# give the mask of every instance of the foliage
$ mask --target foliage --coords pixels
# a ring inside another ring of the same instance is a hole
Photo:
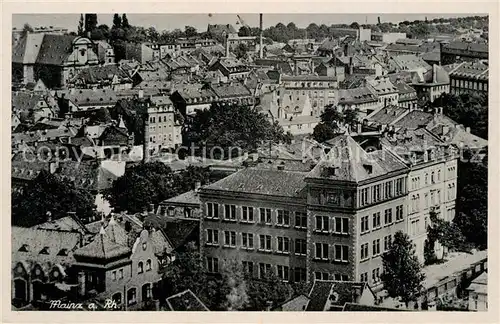
[[[197,32],[196,28],[195,28],[191,26],[185,26],[185,32],[184,30],[185,37],[192,37],[197,36],[198,33]]]
[[[471,133],[488,140],[488,97],[477,92],[470,94],[457,95],[449,94],[443,94],[432,103],[432,107],[443,107],[443,113],[460,124],[471,128]]]
[[[93,32],[97,27],[98,22],[97,19],[97,14],[85,14],[85,29],[84,29],[86,33],[91,32]]]
[[[58,219],[66,216],[68,212],[75,212],[78,217],[84,218],[88,218],[94,215],[95,204],[93,196],[89,192],[75,188],[74,182],[64,181],[46,171],[42,171],[37,177],[26,185],[21,192],[13,191],[12,196],[12,225],[17,226],[30,227],[47,221],[48,211],[51,215],[52,219]]]
[[[230,259],[225,261],[222,267],[222,278],[224,285],[227,285],[226,303],[224,309],[231,311],[241,310],[245,308],[249,301],[249,297],[247,291],[247,284],[245,280],[243,268],[241,263],[234,259]]]
[[[251,29],[246,26],[241,26],[238,32],[238,36],[242,37],[251,36]]]
[[[437,212],[431,212],[430,215],[431,224],[428,228],[428,235],[429,245],[434,242],[439,242],[443,246],[451,250],[458,251],[469,251],[471,247],[467,244],[466,239],[462,233],[460,228],[454,223],[446,221],[441,218],[439,218]],[[434,247],[434,244],[431,245]]]
[[[115,28],[117,29],[122,27],[122,19],[118,13],[115,13],[113,17],[113,28]]]
[[[389,250],[382,257],[384,269],[381,279],[384,284],[384,288],[392,298],[400,297],[407,306],[409,302],[415,300],[423,288],[422,283],[426,277],[421,270],[421,266],[415,253],[414,246],[408,235],[400,231],[394,234],[394,239]]]
[[[172,170],[162,162],[151,162],[147,163],[142,163],[126,169],[124,175],[114,181],[112,186],[105,192],[105,196],[116,211],[126,211],[134,213],[143,211],[151,204],[156,204],[175,195],[176,194],[173,182],[174,176]]]
[[[84,36],[85,33],[84,28],[84,18],[83,14],[81,14],[80,19],[78,24],[77,35],[80,36]]]
[[[25,35],[34,31],[30,24],[25,23],[23,27],[22,33],[22,37],[26,36]]]
[[[248,50],[249,50],[247,45],[244,43],[239,43],[234,51],[235,54],[237,59],[239,59],[246,58],[247,56]]]
[[[487,247],[487,238],[488,232],[487,228],[488,214],[488,166],[484,163],[465,162],[459,161],[458,168],[457,194],[456,209],[456,214],[454,222],[461,230],[467,241],[473,244],[479,249],[483,249]]]
[[[208,184],[210,181],[210,177],[211,173],[209,167],[204,167],[194,166],[190,165],[179,173],[175,175],[174,183],[175,187],[175,192],[178,194],[193,190],[193,189],[198,181],[202,185]]]
[[[429,240],[429,238],[425,240],[424,245],[424,255],[425,265],[429,265],[437,263],[438,261],[437,257],[435,253],[435,241],[431,240]]]
[[[279,142],[289,141],[290,138],[276,122],[273,126],[266,117],[266,116],[257,112],[251,107],[247,105],[235,105],[213,104],[209,110],[197,111],[195,115],[190,122],[183,135],[184,145],[188,147],[194,146],[201,149],[207,147],[207,152],[216,146],[219,149],[212,151],[211,158],[222,158],[231,156],[238,152],[247,152],[255,150],[263,141],[271,140]]]
[[[124,29],[125,27],[125,29],[130,27],[130,25],[127,17],[125,13],[122,16],[122,22],[121,24]]]
[[[265,310],[268,306],[268,302],[271,302],[273,307],[274,307],[288,299],[292,293],[291,287],[277,278],[275,274],[271,272],[262,279],[260,280],[251,280],[248,285],[249,286],[248,293],[249,300],[247,308],[244,310],[260,311]]]
[[[357,124],[358,116],[358,111],[351,109],[346,109],[342,112],[339,112],[337,108],[332,105],[328,105],[320,116],[321,122],[314,128],[313,133],[313,138],[318,142],[324,142],[334,137],[339,131],[341,126],[346,125],[353,127]]]

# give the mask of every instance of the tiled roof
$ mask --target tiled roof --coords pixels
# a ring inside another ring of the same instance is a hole
[[[29,64],[35,64],[41,47],[43,42],[44,34],[40,33],[32,34],[34,33],[29,33],[22,39],[18,43],[13,49],[12,54],[12,63]]]
[[[68,264],[73,263],[73,257],[72,252],[78,248],[82,238],[81,234],[77,232],[55,230],[39,229],[33,227],[29,228],[12,226],[11,230],[12,250],[12,254],[13,260],[31,260],[42,263],[47,262],[54,264]]]
[[[215,100],[217,95],[212,90],[207,88],[203,88],[203,84],[188,84],[183,86],[177,90],[182,97],[184,99],[189,102],[196,98],[196,99],[200,99],[204,100],[211,101]]]
[[[125,256],[131,253],[131,249],[124,245],[113,242],[109,235],[108,235],[104,229],[101,230],[94,238],[92,242],[80,248],[74,252],[75,258],[82,257],[93,258],[98,259],[107,260],[115,258],[121,256]]]
[[[445,45],[444,48],[447,49],[462,50],[474,52],[488,53],[488,44],[480,43],[472,43],[456,41],[455,42],[451,42]]]
[[[331,281],[315,280],[309,296],[310,300],[306,310],[309,311],[330,311],[324,307],[334,307],[334,310],[339,310],[335,308],[344,306],[347,303],[357,303],[364,289],[368,289],[366,283],[347,281]]]
[[[28,111],[35,108],[40,101],[45,101],[44,96],[42,95],[31,92],[12,92],[11,95],[12,100],[11,105],[12,103],[12,109],[16,111]]]
[[[482,63],[478,62],[464,62],[453,69],[448,73],[452,77],[459,77],[472,78],[480,80],[488,80],[488,70],[489,70],[488,66]]]
[[[343,308],[343,311],[355,311],[368,312],[387,311],[391,312],[396,311],[406,311],[406,310],[399,308],[391,308],[378,306],[370,305],[363,305],[355,303],[346,303]]]
[[[128,82],[132,83],[132,81],[129,77],[128,74],[117,65],[105,65],[103,66],[93,66],[80,70],[76,76],[70,81],[72,83],[81,82],[85,84],[94,84],[107,81],[110,82],[112,81],[115,75],[119,77],[119,82]]]
[[[425,61],[440,62],[440,52],[437,52],[433,51],[435,52],[429,52],[425,53],[420,57]]]
[[[380,125],[388,125],[392,123],[392,122],[408,111],[406,108],[404,108],[396,106],[389,106],[381,109],[377,112],[374,114],[369,116],[368,120],[376,123]]]
[[[187,205],[194,205],[201,206],[201,201],[199,197],[198,192],[194,190],[193,190],[186,192],[179,195],[166,200],[161,203],[161,204],[172,205],[180,204],[182,205],[186,204]]]
[[[422,69],[426,70],[430,68],[431,68],[431,66],[421,58],[413,54],[410,54],[406,55],[399,55],[392,58],[393,61],[398,68],[404,70],[411,70]]]
[[[367,84],[371,85],[376,92],[377,94],[381,95],[390,93],[397,92],[397,88],[392,83],[389,78],[385,77],[376,77],[373,79],[367,79]]]
[[[393,82],[393,83],[396,87],[398,89],[398,93],[401,94],[415,93],[415,100],[416,98],[416,90],[406,83],[407,82],[401,81],[396,81],[398,82]]]
[[[72,51],[72,45],[77,36],[63,35],[49,34],[45,34],[41,46],[40,50],[38,54],[36,63],[40,64],[55,65],[60,65],[71,55]]]
[[[210,311],[199,299],[192,291],[188,289],[188,290],[182,292],[175,295],[171,296],[166,299],[167,303],[172,311]]]
[[[433,114],[425,112],[418,110],[413,110],[406,115],[395,123],[394,126],[398,128],[415,129],[423,125],[427,125],[434,118]]]
[[[350,135],[339,135],[324,143],[332,148],[330,151],[308,174],[308,178],[328,179],[340,181],[355,182],[360,182],[383,175],[389,172],[404,168],[404,165],[393,165],[397,168],[392,170],[390,165],[380,166],[383,162],[376,156],[368,154]]]
[[[373,92],[367,87],[357,87],[359,88],[345,89],[339,89],[339,93],[338,96],[339,100],[339,104],[358,103],[373,102],[377,101],[377,98]]]
[[[334,284],[334,281],[329,281],[315,280],[309,296],[310,299],[305,311],[323,311],[325,307],[327,301],[330,294],[331,289]]]
[[[216,84],[211,84],[211,88],[216,95],[221,98],[251,96],[252,94],[248,88],[244,85],[242,83],[236,82],[232,82],[234,83]]]
[[[307,75],[300,75],[296,76],[288,75],[283,75],[282,77],[282,81],[318,81],[329,82],[333,82],[337,81],[336,77],[328,76]]]
[[[431,148],[440,146],[445,143],[425,128],[420,128],[409,131],[404,128],[397,131],[395,135],[391,138],[384,138],[380,141],[384,146],[396,148],[398,150],[397,154],[408,162],[409,154],[412,152],[422,152]]]
[[[51,230],[68,231],[78,231],[82,230],[86,232],[87,230],[83,224],[75,219],[76,218],[71,216],[67,216],[54,220],[50,221],[34,226],[34,228],[39,229]]]
[[[293,197],[302,198],[305,185],[304,179],[307,174],[302,172],[297,172],[278,170],[269,170],[253,168],[246,168],[230,175],[223,179],[202,188],[201,191],[207,190],[213,190],[256,194],[276,196]]]
[[[117,96],[115,91],[110,89],[78,89],[80,90],[66,91],[65,98],[71,101],[77,106],[91,106],[95,105],[99,106],[106,105],[114,105],[118,100]]]

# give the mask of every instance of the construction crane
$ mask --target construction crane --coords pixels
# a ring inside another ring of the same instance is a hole
[[[247,27],[247,28],[251,29],[249,25],[245,23],[245,21],[239,16],[241,15],[237,15],[238,21],[236,23],[237,25],[240,24],[243,26]]]

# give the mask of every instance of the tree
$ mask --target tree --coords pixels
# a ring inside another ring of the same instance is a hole
[[[239,43],[236,48],[234,52],[236,56],[237,60],[238,59],[246,58],[247,57],[248,47],[245,43]]]
[[[328,105],[320,116],[321,122],[314,128],[313,133],[313,138],[320,143],[330,139],[334,137],[339,131],[341,126],[348,125],[354,127],[358,122],[358,111],[353,109],[345,109],[342,113],[338,111],[338,109],[332,105]]]
[[[320,122],[314,129],[312,135],[314,139],[315,140],[320,143],[322,143],[328,140],[333,138],[337,134],[336,129],[326,123]]]
[[[235,259],[226,260],[222,266],[222,279],[224,283],[224,286],[227,286],[228,293],[226,294],[226,298],[225,309],[229,311],[233,311],[240,310],[244,309],[247,305],[249,301],[247,290],[247,285],[244,274],[242,263]]]
[[[349,27],[355,29],[359,29],[360,27],[360,26],[357,22],[353,22]]]
[[[289,298],[293,292],[290,286],[282,281],[272,272],[270,273],[266,273],[264,277],[260,280],[250,280],[248,284],[249,288],[247,292],[249,300],[248,299],[248,304],[245,310],[256,311],[264,311],[268,306],[268,302],[272,302],[272,306],[276,306]]]
[[[183,135],[183,142],[185,146],[190,147],[192,145],[200,149],[206,148],[211,158],[221,159],[233,156],[237,153],[247,152],[256,150],[260,145],[264,141],[272,140],[276,142],[284,142],[290,139],[279,125],[272,125],[265,115],[257,112],[250,105],[227,104],[217,103],[212,105],[209,110],[197,111],[189,123]]]
[[[25,23],[23,27],[22,34],[21,38],[22,37],[26,36],[28,33],[32,33],[34,31],[32,27],[27,23]]]
[[[84,18],[83,14],[81,14],[78,26],[78,28],[77,32],[78,36],[84,36],[85,32],[84,27]]]
[[[113,28],[121,28],[122,26],[122,19],[119,14],[115,13],[113,19]]]
[[[28,227],[43,223],[47,221],[47,213],[51,214],[52,219],[58,219],[66,216],[68,212],[75,212],[77,216],[83,219],[93,216],[95,208],[94,197],[87,191],[75,188],[74,182],[64,181],[46,171],[41,171],[38,176],[24,187],[21,192],[14,191],[12,195],[12,225]]]
[[[124,175],[114,181],[111,187],[105,193],[105,197],[116,211],[126,211],[134,213],[144,211],[151,204],[157,204],[164,200],[172,197],[176,195],[174,184],[174,176],[172,170],[162,162],[151,162],[147,163],[142,163],[130,168],[126,169]]]
[[[122,20],[121,27],[125,29],[130,27],[130,25],[127,17],[125,13],[122,16]]]
[[[97,27],[98,22],[97,19],[97,14],[85,14],[85,33],[93,32]]]
[[[384,287],[387,291],[389,296],[393,298],[400,297],[407,307],[409,302],[415,300],[423,288],[422,283],[426,277],[421,270],[421,266],[415,253],[414,247],[408,235],[400,231],[394,234],[394,239],[389,250],[382,256],[384,270],[381,277]]]
[[[186,37],[192,37],[197,36],[197,32],[196,28],[195,28],[191,26],[185,26],[185,30],[184,32]]]
[[[238,36],[242,37],[251,36],[251,29],[249,27],[245,26],[241,26],[238,32]]]
[[[100,24],[102,25],[97,26],[97,28],[92,31],[91,35],[91,39],[94,40],[105,40],[109,39],[110,35],[110,31],[108,26],[104,24]]]

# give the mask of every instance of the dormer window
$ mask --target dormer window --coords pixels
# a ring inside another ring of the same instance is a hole
[[[61,249],[57,255],[60,256],[67,256],[68,254],[68,250],[64,248],[62,249]]]
[[[40,254],[48,255],[49,253],[49,247],[45,247],[40,251],[39,255]]]
[[[373,166],[370,164],[363,164],[364,169],[366,170],[368,174],[372,174],[373,170]]]
[[[29,245],[25,244],[23,244],[19,249],[20,252],[29,252]]]

